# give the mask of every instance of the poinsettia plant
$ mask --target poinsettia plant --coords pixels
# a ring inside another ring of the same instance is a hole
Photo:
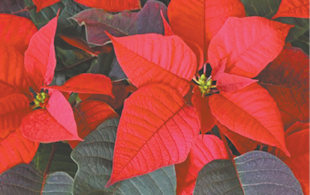
[[[251,0],[104,0],[100,1],[68,0],[5,0],[0,3],[0,161],[0,194],[42,194],[46,193],[65,194],[225,194],[309,194],[309,189],[309,69],[309,2],[304,0],[267,0],[262,3]]]

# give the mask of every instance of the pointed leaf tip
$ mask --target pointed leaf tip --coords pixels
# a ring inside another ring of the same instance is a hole
[[[30,41],[28,48],[25,53],[24,64],[25,62],[25,68],[28,73],[31,77],[39,90],[43,85],[49,85],[52,81],[54,76],[54,72],[56,65],[56,58],[54,46],[54,40],[56,32],[57,26],[58,15],[48,22],[49,23],[44,26],[37,32],[33,36]]]

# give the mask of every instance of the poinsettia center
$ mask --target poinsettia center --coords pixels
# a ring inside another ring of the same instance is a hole
[[[201,91],[201,94],[204,95],[209,95],[213,94],[213,90],[216,90],[216,81],[212,80],[212,77],[211,76],[207,77],[206,74],[202,74],[202,75],[197,78],[199,79],[194,79],[194,80],[199,87]]]
[[[40,92],[35,92],[31,87],[30,90],[32,93],[34,98],[32,102],[30,104],[33,110],[45,108],[47,104],[49,96],[48,94],[48,90],[43,90],[42,88]]]

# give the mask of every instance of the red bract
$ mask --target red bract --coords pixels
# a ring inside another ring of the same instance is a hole
[[[113,12],[117,12],[125,10],[130,10],[139,9],[141,8],[140,1],[138,0],[74,0],[77,2],[86,6],[91,7],[104,9],[104,10]],[[37,11],[39,11],[44,8],[52,5],[60,1],[61,0],[33,0],[33,2],[36,6],[37,7]]]
[[[173,0],[169,3],[168,10],[168,15],[171,27],[174,33],[184,39],[191,47],[195,51],[195,46],[192,44],[194,43],[198,44],[203,52],[204,59],[206,59],[208,45],[213,36],[217,33],[225,22],[227,18],[232,16],[239,17],[243,17],[246,15],[244,7],[240,0],[219,0],[215,1],[209,0]],[[196,52],[197,56],[199,54]]]
[[[292,170],[294,174],[301,184],[304,194],[309,194],[309,139],[309,123],[303,123],[297,122],[289,128],[286,132],[286,139],[287,147],[291,155],[291,157],[290,158],[286,157],[282,157],[282,159]]]
[[[310,64],[309,58],[301,49],[288,46],[286,46],[278,57],[261,72],[257,78],[258,78],[263,87],[267,89],[271,95],[276,101],[281,113],[282,118],[285,128],[287,128],[293,124],[298,121],[305,122],[309,121],[309,62]]]
[[[113,169],[109,184],[128,178],[150,172],[160,167],[181,162],[185,160],[198,129],[197,121],[198,117],[193,109],[184,103],[184,95],[188,92],[189,86],[197,68],[196,58],[186,44],[176,36],[164,36],[152,34],[145,34],[119,38],[111,37],[118,60],[130,81],[139,88],[125,103],[124,108],[118,129],[113,162]],[[193,96],[193,103],[199,111],[207,111],[200,115],[202,121],[210,121],[208,117],[212,117],[224,125],[234,132],[262,143],[278,147],[287,153],[284,141],[284,132],[280,114],[276,104],[267,91],[258,85],[251,78],[256,76],[271,61],[278,55],[283,47],[285,38],[291,26],[258,17],[248,18],[229,18],[210,42],[208,53],[208,58],[213,69],[211,75],[203,75],[196,81],[198,85]],[[165,135],[165,142],[161,141]],[[201,102],[195,103],[201,98]]]
[[[0,95],[1,109],[1,138],[0,161],[1,159],[0,173],[10,167],[22,162],[29,162],[35,154],[38,144],[37,142],[51,142],[65,140],[80,140],[75,122],[71,106],[60,91],[48,87],[53,78],[56,61],[54,47],[54,38],[57,26],[57,17],[53,19],[45,26],[36,32],[34,25],[27,19],[16,16],[1,14],[1,27],[0,34],[3,39],[1,49],[5,55],[1,56],[0,63],[0,83],[1,97]],[[109,79],[103,75],[93,76],[87,74],[73,78],[63,87],[57,87],[57,89],[65,91],[76,91],[86,93],[94,93],[111,94],[111,83]],[[91,85],[96,82],[103,84],[88,87],[84,85],[76,87],[85,80],[86,77]],[[94,87],[102,87],[98,90]]]
[[[96,127],[106,120],[110,118],[113,118],[118,116],[118,114],[106,103],[102,101],[99,101],[87,99],[86,100],[81,102],[76,106],[74,108],[74,112],[76,123],[77,121],[78,131],[79,137],[83,138],[85,137],[91,132],[96,129]],[[69,141],[70,147],[75,148],[76,146],[80,141]]]
[[[177,194],[182,194],[186,195],[188,194],[192,194],[195,187],[197,177],[200,170],[208,163],[214,160],[221,159],[228,159],[229,157],[227,151],[223,142],[217,137],[213,135],[199,135],[194,141],[193,145],[187,158],[183,163],[175,165],[176,174],[177,178]]]
[[[277,12],[273,17],[273,18],[284,17],[288,17],[305,18],[309,18],[309,1],[307,0],[281,0],[281,3]]]
[[[189,89],[189,82],[196,69],[196,57],[190,49],[181,39],[176,36],[166,37],[155,34],[139,35],[118,38],[110,36],[113,42],[118,59],[130,80],[138,89],[125,102],[124,107],[118,128],[113,159],[113,169],[109,184],[112,184],[120,180],[147,173],[155,170],[161,167],[183,162],[186,158],[190,150],[193,138],[198,135],[199,126],[195,110],[190,106],[186,104],[182,98]]]

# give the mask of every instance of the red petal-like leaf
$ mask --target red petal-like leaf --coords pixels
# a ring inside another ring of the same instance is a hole
[[[309,0],[281,0],[281,3],[277,12],[273,18],[284,17],[304,18],[309,18]]]
[[[280,113],[276,104],[267,91],[256,83],[253,83],[252,85],[232,93],[224,92],[210,96],[209,104],[212,113],[217,120],[232,131],[250,139],[273,146],[275,146],[279,148],[287,154],[288,154],[284,140],[284,131]]]
[[[71,106],[69,103],[61,93],[61,92],[54,90],[50,90],[49,95],[50,95],[46,109],[39,109],[32,112],[23,118],[21,126],[21,130],[24,136],[33,141],[44,142],[52,142],[66,140],[81,140],[78,135],[77,130],[76,124]]]
[[[39,109],[32,112],[23,118],[21,126],[21,130],[23,135],[30,140],[37,142],[47,143],[60,141],[67,140],[77,140],[81,139],[76,136],[78,135],[73,135],[66,129],[61,125],[51,116],[47,110],[43,109]]]
[[[247,77],[252,78],[256,76],[273,60],[279,55],[285,43],[286,36],[291,26],[260,17],[254,17],[238,18],[230,17],[226,22],[221,29],[211,41],[208,52],[208,59],[212,67],[215,68],[221,64],[220,62],[225,59],[227,60],[225,72]]]
[[[23,54],[24,52],[27,48],[30,40],[33,35],[37,30],[35,26],[32,22],[32,21],[26,18],[13,15],[5,14],[0,14],[0,39],[1,45],[6,44],[9,46],[13,46]],[[2,53],[1,51],[1,55],[2,57]]]
[[[57,26],[57,22],[58,16],[56,17],[34,34],[30,41],[29,46],[25,53],[25,66],[26,70],[31,77],[35,83],[38,89],[44,85],[49,85],[53,79],[56,62],[55,52],[54,45],[54,39],[56,31]]]
[[[303,188],[304,194],[309,194],[309,163],[310,165],[309,158],[309,123],[296,123],[286,131],[291,133],[287,134],[286,141],[287,147],[292,157],[283,159],[286,164],[291,168],[294,174],[301,184],[302,188]]]
[[[196,86],[193,90],[192,102],[197,111],[197,113],[199,117],[201,129],[200,129],[202,134],[203,134],[211,130],[216,123],[216,121],[211,113],[209,105],[209,102],[208,97],[202,96],[202,95],[199,88],[197,87]]]
[[[60,1],[61,0],[32,0],[34,4],[34,6],[35,4],[37,8],[37,12],[38,12],[42,9],[46,7],[50,6]]]
[[[23,163],[28,163],[31,161],[35,154],[39,145],[39,143],[34,142],[30,141],[21,135],[20,131],[16,130],[8,135],[6,138],[2,139],[0,137],[0,174],[12,167],[18,164]]]
[[[14,130],[19,126],[22,119],[30,110],[29,101],[27,97],[23,94],[17,92],[9,86],[5,85],[0,82],[0,115],[0,139],[6,137],[10,132],[10,131]]]
[[[194,137],[199,133],[199,124],[195,110],[191,107],[185,105],[184,101],[181,95],[176,91],[167,86],[159,84],[151,84],[141,88],[134,93],[126,100],[118,128],[113,159],[113,170],[108,185],[113,184],[118,181],[132,177],[148,173],[161,167],[183,162],[186,158],[190,150]]]
[[[239,153],[243,154],[247,152],[252,151],[256,148],[259,143],[243,136],[242,136],[239,134],[229,130],[228,128],[223,125],[219,123],[217,123],[217,126],[222,133],[229,139],[236,148],[237,149]]]
[[[276,59],[261,72],[258,78],[262,85],[266,88],[277,103],[281,113],[285,128],[287,128],[293,124],[297,121],[305,122],[309,120],[309,62],[310,64],[309,58],[301,49],[292,47],[286,47]]]
[[[4,44],[0,46],[0,54],[1,52],[0,61],[0,82],[11,87],[12,88],[19,90],[25,93],[29,93],[30,80],[25,70],[24,65],[23,55],[18,51],[16,47]],[[2,93],[6,92],[1,90],[1,94]]]
[[[228,159],[228,155],[224,144],[219,138],[213,135],[199,135],[194,141],[194,143],[187,158],[183,163],[175,165],[176,174],[177,178],[177,194],[183,194],[185,195],[192,194],[195,187],[197,177],[200,170],[208,163],[214,160],[221,159]]]
[[[79,137],[84,138],[90,133],[94,130],[96,129],[96,127],[106,120],[110,118],[113,118],[118,116],[118,114],[107,104],[105,102],[92,100],[85,100],[78,104],[78,106],[74,109],[74,113],[76,121],[77,121],[78,131]],[[76,147],[76,145],[81,141],[69,141],[69,143],[72,148]]]
[[[91,94],[101,94],[113,96],[112,91],[112,85],[111,80],[110,78],[100,74],[96,74],[84,73],[73,77],[64,83],[64,85],[60,86],[51,86],[47,88],[49,88],[56,89],[60,91],[67,92],[86,93]]]
[[[164,36],[157,34],[147,34],[145,35],[137,35],[118,38],[110,36],[113,43],[117,58],[124,71],[132,83],[137,87],[144,85],[151,82],[158,82],[167,84],[176,89],[183,95],[185,95],[189,88],[189,82],[195,73],[197,67],[196,56],[186,44],[177,36]]]
[[[212,70],[212,76],[213,80],[216,80],[216,85],[218,90],[225,92],[231,92],[239,90],[243,88],[252,84],[253,83],[257,82],[257,80],[252,79],[245,77],[227,73],[224,72],[227,61],[226,60],[226,59],[222,61],[220,66],[217,67],[220,69],[213,71],[215,70]],[[213,74],[214,73],[215,71],[215,74]]]
[[[73,111],[70,104],[69,103],[63,95],[62,93],[56,90],[50,90],[49,94],[50,96],[48,102],[47,109],[50,115],[61,125],[72,135],[76,137],[73,138],[79,138],[78,136],[76,123],[74,117]]]
[[[174,33],[180,36],[187,42],[194,42],[199,45],[205,55],[210,41],[213,36],[217,33],[224,23],[228,17],[234,16],[237,17],[245,17],[245,12],[244,7],[240,0],[219,0],[215,1],[209,0],[173,0],[169,3],[168,10],[168,15],[171,26]]]
[[[139,9],[141,8],[140,1],[141,0],[74,0],[77,2],[86,6],[90,7],[103,9],[107,11],[116,12],[127,10],[132,10]]]

